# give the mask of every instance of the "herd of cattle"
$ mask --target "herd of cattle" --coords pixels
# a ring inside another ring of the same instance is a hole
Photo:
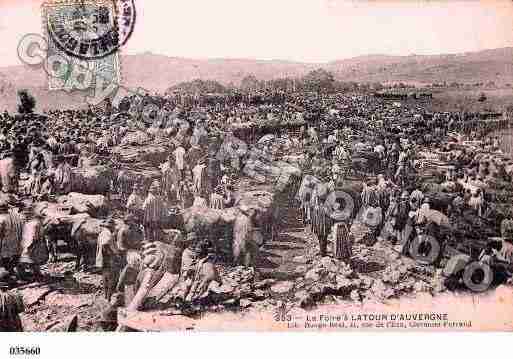
[[[283,224],[284,212],[293,208],[302,211],[304,224],[310,224],[313,232],[319,240],[322,252],[334,223],[341,222],[351,225],[363,208],[369,206],[362,195],[366,191],[376,191],[379,200],[377,206],[384,208],[394,186],[372,186],[371,190],[365,181],[378,175],[379,160],[371,150],[360,158],[353,158],[353,178],[340,187],[335,187],[328,181],[302,171],[300,163],[303,159],[300,150],[295,157],[293,152],[272,163],[247,162],[243,172],[246,176],[259,179],[246,188],[239,188],[234,207],[225,209],[217,209],[195,206],[178,211],[170,208],[163,222],[165,228],[175,235],[177,230],[184,234],[194,231],[208,237],[219,251],[229,251],[230,244],[238,234],[233,231],[233,223],[242,207],[251,206],[256,212],[254,237],[259,244],[279,233]],[[77,269],[81,264],[93,266],[97,252],[97,240],[106,222],[113,221],[116,229],[125,225],[121,212],[122,202],[130,192],[136,178],[141,178],[140,172],[120,167],[111,157],[103,159],[100,155],[92,159],[88,157],[76,159],[78,167],[73,167],[73,178],[68,193],[49,201],[31,203],[34,215],[41,219],[45,229],[47,241],[47,253],[40,251],[40,258],[34,258],[35,263],[43,264],[49,259],[56,260],[59,241],[65,241],[77,259]],[[442,190],[429,190],[431,183],[421,181],[418,186],[432,199],[431,207],[445,211],[454,199],[455,194]],[[12,181],[15,172],[11,158],[2,160],[2,184],[5,188],[5,181]],[[157,170],[146,172],[145,182],[150,183],[161,175]],[[498,228],[503,217],[495,213],[490,216],[494,219],[493,227]],[[511,182],[511,164],[507,163],[502,170]],[[438,177],[444,177],[448,168],[438,164]],[[427,156],[417,170],[422,171],[432,159]],[[382,215],[378,223],[370,224],[375,227],[382,227],[384,219]],[[357,161],[365,162],[359,169]],[[254,186],[259,183],[265,185],[260,188]],[[440,245],[432,244],[436,247],[441,251]],[[311,198],[315,192],[315,203]],[[30,247],[36,247],[28,240]],[[160,156],[155,162],[161,162]],[[175,238],[170,233],[168,238]]]

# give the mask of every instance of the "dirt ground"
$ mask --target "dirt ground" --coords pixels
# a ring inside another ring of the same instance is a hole
[[[100,273],[73,272],[74,263],[73,258],[68,254],[61,255],[59,262],[41,267],[45,278],[42,282],[19,286],[16,290],[23,296],[27,311],[21,316],[26,331],[62,331],[74,316],[78,318],[78,331],[103,331],[99,322],[103,311],[106,307]],[[296,285],[307,273],[315,262],[319,260],[319,250],[317,240],[308,228],[303,227],[298,208],[292,206],[284,208],[283,229],[277,237],[266,242],[262,247],[257,265],[262,279],[271,280],[278,285],[291,286],[292,293],[287,293],[294,296],[300,292]],[[392,246],[386,243],[378,243],[372,247],[354,246],[355,259],[352,265],[362,281],[382,281],[390,267],[416,267],[412,259],[402,256],[393,250]],[[434,267],[425,267],[414,275],[396,282],[396,291],[390,294],[392,298],[415,297],[425,291],[414,289],[430,283],[435,271]],[[273,311],[280,303],[269,288],[264,299],[246,303],[247,307],[236,309],[240,311]],[[345,303],[350,304],[355,302],[355,298],[341,298],[331,294],[317,304],[324,305]],[[268,190],[270,186],[257,186],[241,181],[239,190],[249,189]],[[458,292],[445,292],[444,296],[458,298]],[[359,224],[354,222],[352,227],[355,232],[359,232]],[[383,292],[389,291],[390,287],[378,289]],[[363,297],[366,293],[360,292],[357,296]],[[372,292],[372,287],[365,289]]]
[[[99,321],[107,303],[103,296],[102,281],[100,273],[72,273],[74,263],[69,255],[64,255],[58,263],[45,265],[42,270],[48,279],[42,283],[35,283],[16,289],[23,296],[27,311],[21,316],[26,331],[63,331],[74,316],[78,317],[78,331],[102,331]],[[287,285],[304,276],[313,260],[318,256],[318,243],[308,228],[304,228],[299,220],[299,211],[291,208],[286,214],[284,231],[276,238],[263,244],[258,265],[262,279],[272,280],[277,284]],[[357,256],[365,254],[365,261],[360,261],[361,266],[357,270],[361,272],[361,278],[382,278],[385,268],[398,259],[400,255],[392,251],[391,246],[379,243],[372,247],[356,247]],[[263,301],[249,302],[246,308],[238,308],[236,312],[272,312],[280,305],[279,296],[269,294]],[[327,296],[320,305],[324,305],[344,303],[344,300],[333,296]],[[404,263],[413,263],[411,259],[405,257],[401,259]],[[412,297],[412,293],[405,292],[404,296]],[[293,292],[286,294],[294,296],[298,293]],[[351,304],[350,299],[346,304]]]

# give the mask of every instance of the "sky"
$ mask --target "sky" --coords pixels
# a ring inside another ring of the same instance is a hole
[[[138,14],[133,36],[122,50],[123,55],[149,52],[175,57],[200,58],[247,58],[268,60],[275,59],[305,62],[326,62],[370,54],[381,54],[394,55],[458,53],[513,46],[513,1],[505,0],[328,0],[135,0]],[[41,33],[42,24],[40,7],[43,0],[0,0],[0,66],[21,64],[16,55],[17,42],[27,33]]]

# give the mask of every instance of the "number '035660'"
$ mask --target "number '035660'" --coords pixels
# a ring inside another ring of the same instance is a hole
[[[10,347],[9,352],[10,356],[18,356],[16,355],[23,356],[36,356],[40,355],[40,347],[31,347],[13,346],[15,347]]]

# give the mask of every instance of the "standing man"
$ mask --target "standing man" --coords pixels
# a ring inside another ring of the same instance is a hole
[[[185,164],[185,158],[186,152],[184,148],[181,143],[182,142],[176,141],[176,147],[173,153],[175,157],[176,166],[179,172],[180,176],[180,178],[183,178],[184,174]]]
[[[163,166],[162,173],[162,177],[161,194],[164,200],[166,200],[171,203],[176,203],[180,197],[179,194],[179,184],[181,177],[176,165],[175,158],[171,153],[168,158],[168,162]]]
[[[395,177],[395,176],[397,169],[397,164],[399,160],[399,146],[400,148],[398,141],[395,141],[392,145],[389,151],[387,151],[387,165],[388,171],[387,176],[390,178]]]
[[[138,219],[136,216],[128,214],[125,218],[125,224],[121,226],[117,233],[117,248],[122,259],[123,266],[117,283],[116,292],[124,292],[125,285],[134,282],[141,262],[141,256],[140,251],[143,243],[144,235],[138,224]]]
[[[409,195],[407,191],[404,191],[401,195],[400,199],[397,205],[394,215],[395,219],[395,223],[394,230],[396,230],[399,248],[404,253],[407,249],[407,245],[409,242],[409,238],[413,230],[411,220],[409,214],[410,210]]]
[[[197,165],[198,162],[203,156],[204,158],[205,152],[204,150],[199,144],[195,143],[191,145],[191,146],[187,153],[186,157],[187,165],[191,168],[192,168]]]
[[[118,276],[122,268],[120,263],[115,235],[115,223],[112,219],[108,219],[104,224],[103,228],[99,235],[98,234],[97,246],[96,267],[102,269],[103,282],[105,298],[110,301],[116,287]]]
[[[21,244],[23,221],[21,216],[17,213],[13,211],[11,213],[8,209],[8,206],[6,202],[0,202],[0,266],[3,267],[13,274],[18,262],[21,252]]]
[[[310,203],[312,230],[317,237],[319,244],[320,256],[324,258],[327,254],[327,238],[331,228],[331,218],[327,215],[326,207],[323,200],[320,198],[317,186],[312,190],[310,201]]]
[[[136,181],[133,186],[133,188],[132,192],[129,197],[128,197],[126,206],[127,212],[136,216],[138,216],[142,213],[143,200],[141,192],[140,184]]]
[[[207,191],[211,194],[214,190],[220,183],[222,176],[221,166],[221,162],[214,156],[209,156],[206,161],[207,169],[206,168],[207,174],[207,181],[208,179],[207,187]]]
[[[26,213],[27,218],[31,218],[23,225],[21,244],[21,255],[19,261],[21,268],[24,272],[28,269],[33,276],[37,277],[41,276],[40,268],[39,266],[44,265],[48,260],[48,252],[45,237],[45,232],[42,220],[42,214],[38,211],[34,211],[34,207],[29,207]]]
[[[160,236],[161,227],[165,216],[165,207],[164,202],[159,195],[159,185],[158,181],[154,181],[150,187],[148,194],[143,204],[143,222],[146,241],[158,241]]]
[[[58,164],[56,169],[54,173],[54,178],[55,192],[60,195],[65,195],[71,192],[72,188],[72,177],[73,175],[71,166],[68,164],[63,155],[58,155],[56,161]]]
[[[195,190],[195,195],[201,197],[205,197],[206,193],[208,190],[208,179],[206,171],[206,166],[204,161],[202,158],[198,163],[192,170]]]
[[[25,312],[24,304],[21,296],[11,293],[7,290],[9,289],[8,284],[4,282],[0,282],[0,303],[3,305],[0,305],[0,332],[23,332],[23,326],[19,314]],[[0,273],[0,277],[2,276]]]
[[[239,208],[239,212],[236,217],[233,227],[233,257],[235,265],[241,265],[247,267],[252,267],[256,269],[256,259],[259,250],[257,245],[253,239],[253,219],[255,215],[255,209],[245,205],[241,205]]]

